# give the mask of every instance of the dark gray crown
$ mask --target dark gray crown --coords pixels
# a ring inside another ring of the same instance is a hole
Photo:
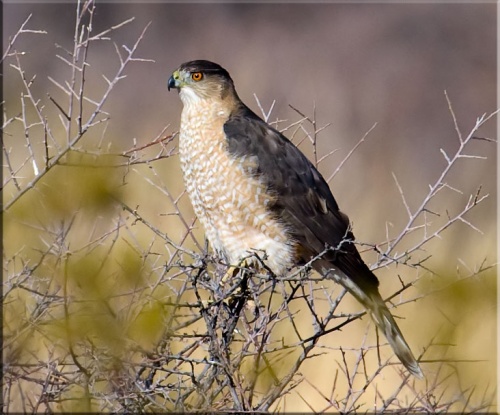
[[[232,80],[228,72],[222,67],[216,63],[210,61],[204,60],[195,60],[193,61],[186,62],[181,65],[179,69],[184,70],[191,72],[201,72],[205,74],[222,76],[221,77],[232,81]]]

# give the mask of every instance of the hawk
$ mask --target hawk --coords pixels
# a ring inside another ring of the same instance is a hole
[[[218,64],[203,59],[183,63],[168,79],[168,89],[177,88],[183,105],[181,117],[179,140],[180,159],[185,185],[196,215],[204,227],[206,236],[214,250],[230,264],[239,264],[253,253],[263,253],[264,262],[277,276],[284,275],[291,267],[309,262],[323,276],[340,284],[366,308],[402,363],[414,375],[422,379],[422,372],[399,328],[378,291],[379,281],[363,261],[356,248],[348,217],[341,211],[324,178],[300,150],[282,134],[269,125],[245,105],[237,95],[233,81],[228,72]]]

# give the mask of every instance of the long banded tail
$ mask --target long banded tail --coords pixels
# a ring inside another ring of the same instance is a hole
[[[422,380],[423,374],[419,365],[406,341],[403,336],[394,318],[388,309],[379,293],[370,293],[368,296],[368,304],[365,304],[371,313],[372,318],[379,328],[384,334],[396,355],[409,372]]]
[[[410,348],[404,338],[396,322],[379,293],[376,286],[366,286],[362,288],[351,278],[339,270],[327,268],[324,263],[319,267],[321,273],[326,277],[334,280],[345,288],[369,311],[372,318],[378,327],[384,334],[396,355],[411,374],[421,379],[424,377],[421,369]],[[371,272],[366,268],[367,272]]]

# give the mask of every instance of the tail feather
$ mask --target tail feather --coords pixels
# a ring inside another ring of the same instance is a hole
[[[384,334],[396,355],[411,374],[421,379],[423,378],[423,373],[402,334],[396,322],[379,293],[377,287],[364,287],[364,290],[343,272],[330,268],[322,267],[323,275],[334,280],[345,288],[369,311],[372,318],[378,327]]]
[[[396,355],[410,373],[421,379],[424,377],[418,363],[412,353],[410,348],[406,342],[395,320],[385,304],[379,293],[373,293],[368,296],[369,300],[368,304],[366,304],[375,323],[384,334]]]

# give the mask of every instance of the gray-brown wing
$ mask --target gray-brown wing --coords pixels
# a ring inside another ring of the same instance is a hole
[[[288,227],[292,236],[298,243],[305,254],[302,260],[306,261],[324,251],[326,246],[333,248],[324,258],[348,276],[363,290],[377,289],[378,281],[362,260],[353,242],[354,238],[351,231],[348,217],[341,212],[325,180],[303,153],[283,135],[271,127],[246,107],[242,106],[232,114],[223,127],[227,137],[228,151],[235,157],[253,156],[257,163],[255,174],[260,176],[267,185],[270,191],[277,195],[275,204],[271,208]]]

